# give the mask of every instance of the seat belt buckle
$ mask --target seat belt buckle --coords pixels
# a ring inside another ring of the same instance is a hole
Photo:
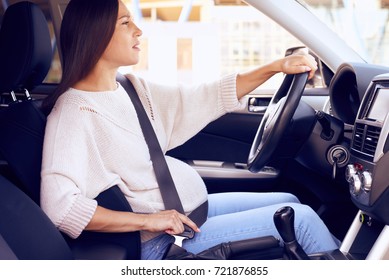
[[[184,230],[182,233],[174,235],[172,235],[175,239],[174,244],[180,247],[182,247],[182,244],[184,240],[191,239],[195,236],[195,231],[188,226],[184,225]]]

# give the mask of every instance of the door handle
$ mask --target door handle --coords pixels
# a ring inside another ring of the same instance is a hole
[[[248,110],[250,111],[248,112],[264,113],[266,111],[267,107],[268,106],[261,106],[249,105]]]
[[[258,113],[264,113],[267,109],[267,107],[270,102],[271,98],[263,97],[250,97],[248,101],[248,110],[249,112]]]

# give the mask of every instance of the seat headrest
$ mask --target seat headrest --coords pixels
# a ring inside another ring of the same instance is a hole
[[[9,92],[24,89],[30,90],[43,81],[49,71],[52,59],[52,49],[50,35],[46,19],[43,13],[37,5],[27,1],[23,1],[10,6],[5,12],[1,26],[0,33],[0,93]]]

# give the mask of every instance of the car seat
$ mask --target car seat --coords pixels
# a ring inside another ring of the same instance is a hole
[[[7,108],[0,110],[0,157],[5,160],[10,172],[9,179],[24,192],[39,206],[40,201],[40,177],[42,153],[46,117],[39,108],[40,100],[33,100],[29,94],[31,90],[42,83],[50,67],[52,58],[52,51],[50,35],[45,16],[36,4],[28,1],[22,1],[8,7],[4,15],[0,31],[0,93],[8,93],[12,96],[12,100]],[[78,238],[73,240],[64,235],[76,258],[81,259],[140,259],[140,232],[118,233],[109,233],[85,232]],[[95,198],[101,206],[114,210],[123,211],[132,211],[130,206],[117,186],[113,186]],[[5,219],[7,215],[0,212],[0,220]],[[26,218],[31,213],[25,212]],[[21,92],[24,96],[18,99]],[[19,204],[18,200],[13,202]]]
[[[22,2],[10,6],[5,12],[0,31],[0,93],[11,96],[10,102],[14,104],[17,102],[17,95],[28,93],[26,99],[31,99],[28,92],[43,81],[50,67],[52,58],[52,51],[50,35],[45,17],[39,8],[31,2]],[[6,158],[11,159],[8,164],[14,172],[12,178],[39,205],[40,166],[39,155],[39,149],[31,148],[37,146],[37,141],[41,136],[38,132],[44,131],[44,117],[34,104],[23,103],[20,107],[7,109],[8,117],[2,117],[1,128],[2,132],[0,153]],[[32,131],[23,128],[25,122],[29,122],[27,127],[40,126]],[[21,137],[14,137],[16,133],[5,133],[12,128],[17,130]],[[26,142],[25,139],[29,139],[32,143]],[[26,134],[34,134],[34,138]],[[31,110],[35,112],[26,112]]]
[[[57,259],[62,260],[73,259],[73,254],[64,238],[38,205],[32,201],[29,197],[4,177],[0,176],[0,211],[1,215],[0,220],[0,259],[46,260],[50,259],[52,260]]]

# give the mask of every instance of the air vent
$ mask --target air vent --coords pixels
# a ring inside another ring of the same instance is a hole
[[[358,151],[362,151],[363,141],[364,137],[364,133],[365,125],[363,124],[356,123],[355,128],[353,140],[353,148]]]
[[[381,130],[381,128],[380,127],[370,126],[366,126],[366,135],[364,144],[363,151],[364,152],[370,155],[372,155],[374,156],[378,142]]]
[[[364,124],[358,123],[356,123],[355,128],[352,147],[353,149],[368,155],[372,157],[374,157],[377,145],[381,130],[381,128]]]

